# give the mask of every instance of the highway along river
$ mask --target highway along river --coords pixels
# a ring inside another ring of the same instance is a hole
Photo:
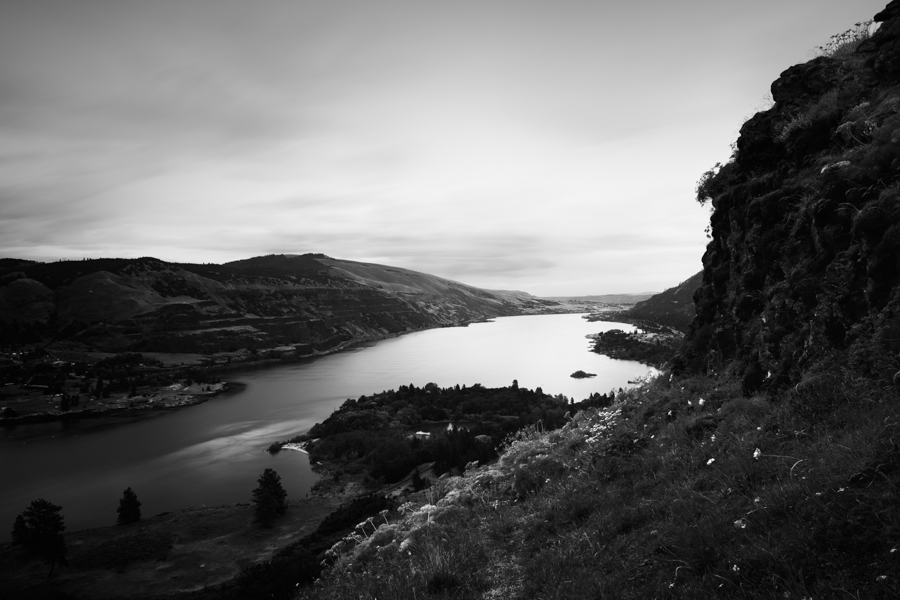
[[[123,490],[129,486],[138,494],[145,517],[189,506],[248,503],[258,477],[266,467],[275,468],[291,498],[304,497],[316,480],[304,453],[285,451],[273,456],[264,451],[270,443],[303,432],[326,417],[346,399],[412,384],[421,387],[432,381],[442,387],[480,383],[487,387],[507,386],[516,378],[520,386],[581,400],[594,392],[606,393],[652,371],[650,367],[632,361],[618,361],[590,352],[586,335],[614,328],[633,330],[631,325],[601,322],[588,323],[578,315],[546,315],[499,318],[492,322],[417,332],[304,362],[228,372],[225,379],[238,384],[235,390],[198,405],[110,427],[88,419],[77,422],[25,425],[0,432],[0,472],[4,473],[0,496],[0,526],[11,532],[14,519],[33,499],[42,498],[62,506],[68,531],[113,524]],[[597,374],[593,379],[573,379],[569,375],[578,369]]]

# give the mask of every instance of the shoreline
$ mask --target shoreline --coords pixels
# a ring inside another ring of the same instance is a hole
[[[105,418],[117,419],[140,418],[158,412],[172,411],[199,405],[226,391],[232,391],[241,384],[233,381],[221,381],[222,388],[212,392],[200,391],[196,393],[165,395],[165,388],[159,388],[150,395],[139,395],[138,404],[131,400],[128,405],[104,406],[86,406],[63,411],[59,409],[9,416],[0,415],[0,428],[14,428],[21,425],[100,419]],[[230,353],[197,354],[194,362],[168,365],[175,372],[193,369],[203,369],[210,373],[218,373],[224,375],[229,372],[243,369],[264,368],[313,360],[348,350],[356,346],[400,337],[412,333],[450,327],[465,327],[473,323],[489,322],[493,319],[480,319],[387,334],[377,336],[369,335],[356,339],[342,341],[333,347],[296,355],[296,347],[284,347],[283,353],[278,358],[263,358],[233,361],[232,358],[254,356],[247,350]],[[158,357],[167,355],[181,357],[181,354],[147,352],[141,354]],[[161,403],[150,401],[159,394],[163,394]],[[228,362],[220,362],[224,355]],[[55,352],[51,346],[49,353]]]

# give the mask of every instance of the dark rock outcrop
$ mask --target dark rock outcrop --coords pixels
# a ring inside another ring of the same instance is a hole
[[[802,373],[830,359],[887,379],[900,369],[900,83],[900,0],[895,0],[876,16],[882,27],[853,51],[821,57],[786,70],[771,87],[775,106],[754,116],[742,127],[733,159],[700,187],[712,199],[711,239],[704,256],[702,282],[695,296],[697,315],[677,365],[696,371],[733,366],[744,379],[746,393],[775,389],[798,381]]]

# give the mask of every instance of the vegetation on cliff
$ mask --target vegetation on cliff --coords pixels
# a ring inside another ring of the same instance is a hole
[[[693,372],[730,367],[742,378],[745,393],[779,390],[802,381],[808,369],[836,354],[864,375],[889,381],[900,369],[900,262],[900,74],[900,4],[892,1],[874,20],[882,24],[875,34],[842,35],[817,58],[785,70],[771,88],[774,105],[744,123],[731,162],[705,173],[698,186],[698,201],[712,201],[711,239],[704,257],[703,282],[696,295],[697,316],[678,366]]]

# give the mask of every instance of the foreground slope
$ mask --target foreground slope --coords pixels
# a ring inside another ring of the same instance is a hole
[[[6,340],[24,342],[51,339],[76,341],[102,351],[186,352],[207,353],[226,351],[282,348],[302,355],[332,349],[350,341],[381,338],[388,335],[432,327],[458,325],[498,316],[513,315],[552,304],[520,292],[492,292],[423,273],[392,267],[333,259],[320,254],[263,256],[219,265],[175,264],[152,259],[106,259],[41,263],[4,259],[0,266],[0,331]]]

